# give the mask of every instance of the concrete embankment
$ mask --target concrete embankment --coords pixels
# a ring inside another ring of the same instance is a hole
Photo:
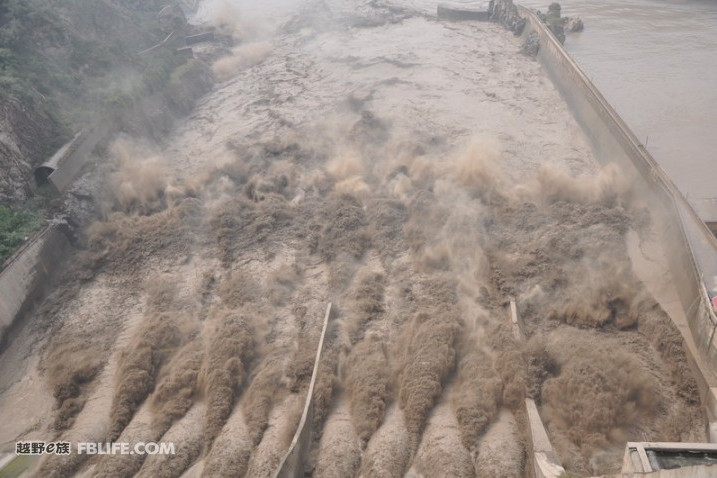
[[[43,292],[48,283],[48,280],[65,257],[71,246],[67,238],[58,227],[47,227],[6,262],[5,266],[0,273],[0,345],[4,340],[7,329],[12,325],[15,318],[21,316]]]
[[[300,421],[291,443],[288,451],[282,460],[274,478],[298,478],[304,476],[304,467],[306,458],[312,438],[313,404],[313,395],[317,378],[328,325],[331,313],[331,304],[328,304],[325,315],[320,339],[318,345],[309,387],[306,396],[306,401]]]
[[[540,20],[529,10],[519,6],[519,12],[528,21],[522,37],[526,38],[533,32],[540,37],[540,48],[537,54],[538,59],[565,100],[576,119],[590,140],[596,159],[603,163],[615,162],[649,194],[651,210],[660,215],[664,242],[673,245],[668,259],[676,287],[695,339],[700,350],[708,360],[712,369],[717,371],[717,351],[713,340],[717,320],[709,305],[709,301],[702,278],[715,276],[715,262],[717,255],[717,241],[654,159],[615,111]]]
[[[707,410],[711,441],[717,439],[713,424],[717,421],[717,380],[714,372],[717,368],[717,346],[715,342],[716,318],[710,304],[710,297],[704,283],[717,274],[717,241],[670,179],[613,108],[535,14],[523,7],[518,7],[518,13],[527,21],[522,36],[524,40],[536,35],[539,39],[537,58],[565,100],[574,116],[589,139],[596,159],[605,164],[616,162],[646,197],[661,242],[666,249],[665,258],[668,262],[672,285],[679,299],[679,305],[668,303],[670,299],[656,294],[656,299],[668,312],[685,339],[685,348],[700,389],[701,399]]]

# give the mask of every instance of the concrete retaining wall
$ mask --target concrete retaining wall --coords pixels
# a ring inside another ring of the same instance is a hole
[[[518,7],[520,15],[527,20],[523,38],[534,31],[540,38],[540,47],[537,58],[565,100],[590,141],[596,158],[603,163],[616,162],[628,176],[633,179],[637,188],[643,190],[649,202],[658,233],[670,248],[667,254],[674,284],[689,324],[690,330],[698,349],[708,368],[707,373],[714,373],[717,368],[717,349],[715,345],[717,318],[712,310],[707,292],[703,284],[717,275],[717,241],[664,172],[624,122],[536,15],[522,7]]]
[[[19,316],[27,310],[42,293],[49,278],[58,265],[66,256],[71,247],[67,238],[57,227],[48,227],[16,253],[5,263],[5,267],[0,273],[0,344],[6,331]]]
[[[307,392],[307,396],[304,410],[297,429],[291,443],[288,451],[283,459],[274,478],[303,478],[304,474],[304,463],[310,447],[312,439],[313,407],[313,393],[323,350],[325,338],[331,311],[331,303],[329,303],[326,310],[321,335],[318,346],[309,388]]]
[[[565,470],[560,463],[560,459],[551,444],[543,423],[534,400],[527,398],[525,402],[533,454],[533,469],[535,478],[559,478],[565,474]]]
[[[532,398],[526,398],[524,401],[529,434],[529,456],[532,455],[533,474],[533,478],[559,478],[565,474],[565,470],[560,462],[560,458],[551,443],[535,402]],[[509,316],[514,336],[517,341],[521,342],[525,342],[525,336],[522,329],[522,322],[519,316],[516,301],[512,297],[509,302]]]

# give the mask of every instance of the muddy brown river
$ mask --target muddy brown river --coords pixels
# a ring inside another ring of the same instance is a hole
[[[523,477],[530,471],[524,398],[534,398],[565,468],[581,477],[619,471],[626,441],[703,441],[705,432],[699,397],[676,329],[665,310],[670,291],[661,250],[655,243],[648,209],[614,165],[599,166],[565,104],[536,61],[519,53],[520,40],[495,23],[438,23],[427,3],[329,0],[291,4],[271,1],[272,17],[262,20],[262,8],[203,7],[202,18],[237,40],[237,46],[212,65],[219,84],[160,146],[120,137],[108,151],[109,169],[101,198],[104,214],[87,232],[87,247],[73,255],[58,285],[18,329],[0,361],[0,447],[12,449],[16,439],[66,440],[72,442],[172,442],[176,455],[49,456],[38,462],[37,476],[271,477],[288,447],[302,411],[327,302],[335,307],[314,392],[313,439],[305,472],[315,477]],[[515,339],[506,307],[515,297],[528,340]]]

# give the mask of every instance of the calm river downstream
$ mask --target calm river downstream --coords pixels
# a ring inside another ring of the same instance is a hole
[[[586,27],[582,33],[569,35],[565,44],[567,49],[641,140],[647,144],[648,149],[677,185],[691,199],[712,198],[717,196],[714,177],[710,173],[717,148],[715,125],[717,119],[717,2],[694,0],[599,0],[572,0],[562,3],[562,15],[582,17]],[[549,2],[542,0],[524,0],[519,3],[546,11]]]

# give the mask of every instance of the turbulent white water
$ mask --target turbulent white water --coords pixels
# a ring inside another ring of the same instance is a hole
[[[707,172],[717,149],[717,136],[713,132],[717,116],[717,25],[717,2],[706,0],[571,0],[562,2],[563,15],[582,17],[586,25],[584,32],[568,36],[565,47],[640,138],[682,191],[692,199],[717,197],[712,177]],[[278,23],[299,0],[272,0],[262,3],[245,0],[232,1],[248,14],[254,14],[267,24]],[[435,15],[436,0],[397,0],[389,3]],[[197,19],[205,18],[222,0],[209,0],[202,3]],[[524,0],[515,2],[531,8],[547,10],[548,0]],[[481,3],[469,0],[456,0],[450,3]]]
[[[44,457],[35,476],[161,476],[272,477],[295,431],[303,407],[327,301],[335,306],[313,391],[312,441],[305,470],[317,477],[408,476],[523,477],[523,397],[539,398],[549,434],[568,471],[582,477],[618,471],[626,440],[704,441],[703,415],[678,332],[632,270],[624,238],[631,227],[651,238],[640,201],[632,201],[615,166],[598,167],[578,126],[538,62],[519,53],[520,40],[496,23],[438,23],[432,1],[273,0],[265,5],[210,0],[198,11],[238,44],[211,64],[219,83],[159,146],[121,139],[108,151],[107,214],[87,229],[87,249],[75,253],[52,295],[30,313],[0,358],[0,452],[10,450],[16,439],[60,437],[69,441],[168,441],[177,444],[177,456]],[[508,296],[516,297],[530,343],[514,341],[504,305]],[[666,276],[653,273],[656,291]],[[665,263],[657,254],[651,265],[657,269]]]

